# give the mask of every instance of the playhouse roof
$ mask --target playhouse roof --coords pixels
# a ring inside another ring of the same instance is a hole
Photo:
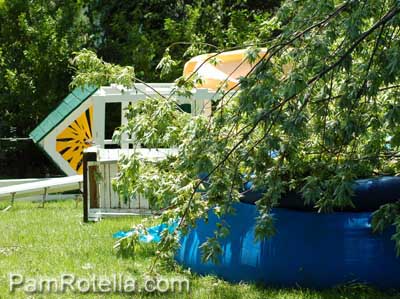
[[[67,97],[63,99],[56,109],[49,114],[29,135],[35,143],[40,141],[52,130],[87,99],[94,93],[96,92],[98,88],[94,86],[87,86],[74,89]]]

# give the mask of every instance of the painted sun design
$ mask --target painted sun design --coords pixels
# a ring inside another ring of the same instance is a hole
[[[78,174],[83,174],[83,152],[85,148],[89,147],[92,141],[93,107],[90,107],[57,136],[56,143],[56,150],[70,165]]]

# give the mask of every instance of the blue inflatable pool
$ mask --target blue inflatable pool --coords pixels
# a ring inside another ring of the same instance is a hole
[[[196,227],[190,230],[187,235],[180,238],[181,246],[175,257],[178,262],[200,274],[214,274],[230,281],[258,282],[271,286],[325,288],[354,281],[369,284],[381,288],[400,288],[400,257],[396,256],[395,242],[390,239],[395,231],[393,227],[380,234],[372,234],[370,219],[373,211],[383,204],[400,200],[400,177],[379,177],[355,181],[353,201],[354,207],[347,208],[343,211],[325,214],[315,212],[313,207],[305,206],[298,194],[287,194],[281,203],[280,207],[273,210],[276,232],[272,238],[255,241],[255,228],[258,212],[254,202],[262,196],[262,191],[254,191],[249,187],[243,203],[235,204],[236,213],[232,215],[225,215],[223,219],[219,219],[210,212],[208,224],[199,219]],[[216,229],[216,223],[222,220],[230,227],[230,235],[221,241],[223,251],[218,264],[206,263],[201,262],[202,251],[199,247]],[[162,225],[149,230],[149,235],[141,236],[142,242],[158,242],[161,231],[167,227]],[[126,236],[130,233],[118,232],[115,237]]]
[[[272,238],[254,242],[255,221],[258,213],[255,205],[243,203],[235,204],[236,214],[224,216],[225,222],[229,225],[231,233],[227,238],[221,240],[223,251],[219,264],[201,263],[201,251],[199,247],[207,238],[212,236],[216,227],[217,217],[211,213],[207,224],[203,221],[198,221],[197,227],[181,238],[181,247],[176,256],[176,261],[200,274],[214,274],[230,281],[236,282],[240,281],[259,282],[268,285],[290,287],[298,286],[316,288],[325,288],[353,281],[367,283],[380,288],[400,288],[400,258],[396,257],[395,244],[391,237],[394,231],[390,229],[381,234],[372,234],[370,222],[371,212],[337,212],[329,214],[320,214],[313,212],[291,210],[282,208],[274,209],[273,214],[275,221],[276,233]]]

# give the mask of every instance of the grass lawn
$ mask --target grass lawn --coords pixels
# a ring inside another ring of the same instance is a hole
[[[134,295],[117,293],[105,294],[84,294],[68,291],[63,294],[44,293],[40,294],[27,294],[20,288],[13,293],[9,294],[9,273],[17,273],[29,278],[50,277],[59,278],[61,274],[72,274],[78,277],[88,278],[94,274],[98,276],[106,275],[110,277],[115,273],[132,276],[138,278],[143,277],[152,258],[156,246],[145,245],[137,250],[135,259],[118,257],[113,249],[114,241],[111,234],[122,229],[129,229],[133,223],[140,222],[140,218],[120,218],[106,219],[98,223],[82,224],[82,208],[81,203],[77,208],[73,201],[47,203],[44,208],[39,208],[37,203],[16,203],[14,207],[6,212],[0,212],[0,227],[1,231],[0,248],[0,298],[158,298],[219,298],[223,299],[252,298],[294,298],[298,299],[307,298],[352,298],[356,299],[365,298],[400,298],[400,293],[394,291],[383,293],[365,286],[354,285],[323,291],[318,291],[303,289],[275,289],[265,288],[251,284],[231,284],[211,276],[201,277],[191,274],[178,266],[166,268],[160,271],[164,277],[170,277],[183,276],[189,279],[191,291],[147,294],[143,292]],[[6,203],[1,203],[0,208],[4,208]]]

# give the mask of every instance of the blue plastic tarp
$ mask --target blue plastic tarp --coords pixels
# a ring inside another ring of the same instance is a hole
[[[171,233],[176,227],[178,222],[174,222],[170,225],[164,224],[164,223],[159,225],[148,228],[147,227],[145,231],[136,231],[135,229],[127,231],[119,231],[114,234],[113,233],[113,238],[117,238],[118,239],[131,236],[132,235],[136,232],[138,233],[139,237],[139,241],[145,243],[149,243],[153,242],[156,243],[160,242],[161,238],[161,233],[166,229],[168,229]]]

